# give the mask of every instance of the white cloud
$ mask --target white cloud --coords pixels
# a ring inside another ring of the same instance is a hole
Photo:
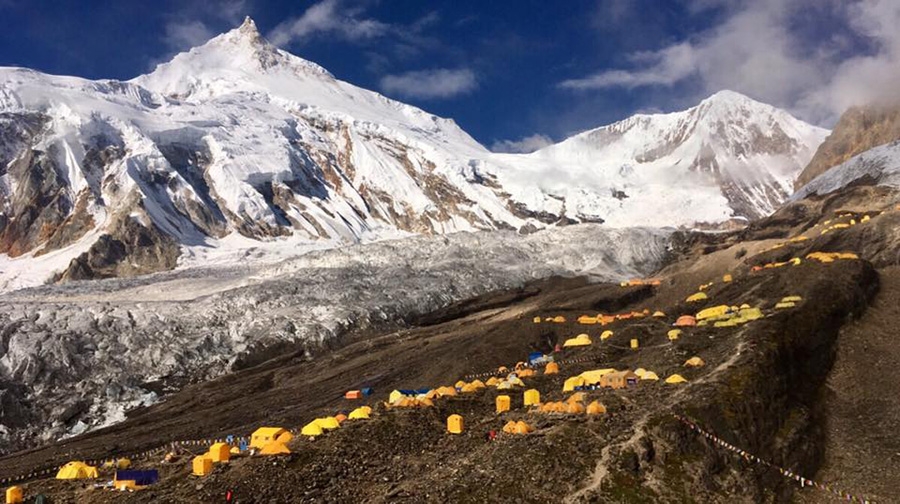
[[[553,140],[548,136],[540,134],[533,135],[524,137],[519,140],[505,140],[495,141],[491,146],[492,152],[513,153],[530,153],[553,144]]]
[[[240,22],[247,13],[250,7],[248,0],[228,0],[211,3],[202,2],[198,3],[185,4],[181,10],[169,16],[169,21],[165,24],[162,40],[169,50],[176,52],[189,49],[201,45],[218,34],[218,30],[211,28],[208,23],[218,26],[224,22],[230,25],[234,25]],[[170,52],[166,57],[171,56]]]
[[[362,13],[360,9],[345,9],[339,0],[323,0],[310,7],[299,17],[282,22],[272,30],[268,37],[273,44],[281,46],[292,42],[306,39],[317,34],[327,34],[351,41],[375,38],[383,35],[391,28],[388,24],[372,19],[363,19],[358,16]]]
[[[567,80],[560,83],[561,87],[573,89],[598,89],[614,87],[623,87],[630,88],[649,85],[670,85],[687,77],[696,70],[696,52],[687,42],[668,47],[656,52],[639,52],[632,55],[632,60],[643,67],[633,71],[619,70],[604,71],[584,78]]]
[[[727,14],[721,23],[703,32],[655,51],[633,53],[628,67],[602,71],[583,77],[560,82],[561,87],[574,90],[604,89],[616,87],[668,86],[696,80],[700,93],[707,95],[722,89],[732,89],[778,106],[786,107],[805,118],[817,122],[830,122],[849,106],[889,99],[900,99],[897,82],[900,82],[900,29],[900,3],[896,0],[858,0],[851,2],[836,0],[694,0],[696,11],[717,7],[725,9]],[[847,41],[839,36],[828,37],[828,27],[816,28],[817,41],[807,40],[796,25],[817,9],[842,17],[851,35],[869,42],[873,49],[863,55],[846,53]]]
[[[190,48],[201,45],[213,37],[216,34],[201,21],[186,21],[182,22],[174,22],[168,23],[165,27],[164,43],[171,49],[176,51]]]
[[[469,69],[439,69],[412,71],[397,75],[388,75],[381,78],[380,87],[384,92],[407,97],[427,99],[448,98],[470,92],[477,87],[477,81],[474,72]]]

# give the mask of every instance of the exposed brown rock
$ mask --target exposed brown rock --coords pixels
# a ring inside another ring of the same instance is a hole
[[[32,250],[37,246],[50,238],[67,218],[72,209],[72,204],[66,192],[66,181],[60,176],[52,155],[39,151],[27,150],[10,164],[8,175],[17,181],[15,192],[4,203],[6,211],[0,218],[0,253],[5,253],[12,257],[17,257]]]
[[[832,167],[836,166],[856,155],[878,146],[900,139],[900,105],[886,106],[852,107],[843,114],[832,132],[818,149],[810,162],[797,179],[794,185],[795,191]]]
[[[178,244],[173,238],[162,232],[153,224],[145,226],[130,216],[124,215],[119,217],[111,231],[101,236],[89,250],[71,261],[67,269],[58,275],[56,281],[61,282],[77,280],[118,277],[129,277],[173,269],[176,265],[180,250]]]

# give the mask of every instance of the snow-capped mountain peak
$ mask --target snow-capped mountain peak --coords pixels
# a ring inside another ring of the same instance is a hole
[[[435,234],[466,230],[510,228],[524,231],[572,222],[604,222],[614,225],[687,225],[763,215],[774,208],[825,132],[733,92],[722,92],[683,112],[637,116],[581,134],[530,155],[492,155],[452,121],[339,80],[318,65],[272,46],[248,17],[242,25],[157,66],[153,72],[125,82],[52,76],[20,69],[0,70],[0,255],[0,291],[50,280],[139,274],[213,259],[234,260],[252,249],[299,251],[410,234]]]
[[[507,155],[501,157],[511,165],[527,167],[526,172],[538,170],[538,166],[553,166],[569,175],[556,177],[561,183],[543,182],[543,190],[561,197],[569,194],[567,210],[586,215],[601,215],[608,222],[623,225],[640,222],[656,224],[723,221],[734,217],[755,218],[771,213],[791,193],[791,184],[828,132],[798,120],[786,112],[732,91],[720,91],[687,110],[662,114],[638,114],[612,124],[584,132],[515,160]],[[603,202],[580,196],[587,186],[593,192],[611,194],[615,199]],[[510,169],[507,179],[513,188],[522,177]],[[536,199],[532,189],[522,188],[517,197]],[[660,207],[669,208],[669,212],[659,214]],[[661,205],[662,201],[671,201],[671,206]],[[579,187],[574,195],[572,186]],[[535,183],[531,177],[523,179]]]

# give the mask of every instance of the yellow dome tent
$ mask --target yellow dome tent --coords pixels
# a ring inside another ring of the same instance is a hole
[[[563,345],[565,347],[569,347],[585,346],[593,344],[590,338],[587,334],[582,333],[575,337],[566,340]]]
[[[733,278],[731,274],[726,274],[724,275],[723,276],[723,282],[727,283],[733,281]]]
[[[521,420],[515,423],[515,434],[527,434],[534,431],[534,429],[532,426]]]
[[[694,356],[686,361],[683,366],[690,367],[701,367],[705,365],[705,362],[698,356]]]
[[[663,312],[658,310],[651,315],[654,317],[659,318],[664,317],[667,315]]]
[[[544,374],[547,375],[554,374],[558,374],[559,372],[559,365],[555,362],[548,362],[544,370]]]
[[[523,381],[517,377],[512,377],[507,380],[507,381],[510,385],[515,386],[520,386],[524,387],[524,385],[525,385]]]
[[[329,430],[336,429],[340,427],[340,425],[336,418],[332,416],[317,418],[315,421],[316,424],[324,430]]]
[[[670,384],[675,384],[686,383],[687,381],[685,378],[678,374],[674,374],[670,376],[665,380],[665,383]]]
[[[301,431],[301,435],[311,437],[315,437],[323,434],[325,432],[318,423],[314,420],[302,427]]]
[[[369,419],[371,414],[363,407],[353,409],[348,416],[348,420],[354,420]]]
[[[261,427],[252,433],[251,438],[250,447],[260,449],[269,443],[276,440],[281,435],[287,431],[280,427]]]
[[[89,479],[98,477],[98,473],[97,468],[86,464],[80,461],[71,461],[61,467],[56,476],[56,479]]]
[[[600,339],[601,337],[601,341],[604,341],[610,338],[614,335],[614,332],[610,330],[606,330],[601,333]]]
[[[537,316],[533,318],[533,323],[537,324],[541,323],[541,317]]]
[[[595,400],[590,403],[586,409],[586,413],[589,415],[605,414],[607,411],[606,407],[602,404]]]
[[[584,401],[586,394],[583,392],[574,392],[570,397],[566,399],[565,403],[568,404],[579,402],[579,403]]]
[[[566,412],[570,414],[581,414],[585,413],[585,407],[579,402],[572,402],[567,405]]]
[[[708,296],[703,292],[698,292],[686,298],[686,302],[696,302],[706,300],[708,299]]]
[[[516,434],[516,422],[512,420],[511,420],[506,423],[502,429],[503,432],[509,434]]]
[[[639,347],[639,340],[637,339],[631,339],[630,342],[630,348],[634,350],[638,349]]]
[[[496,386],[501,381],[499,378],[495,377],[491,377],[484,383],[488,386]]]
[[[720,317],[728,313],[731,308],[727,305],[719,305],[713,307],[707,308],[701,311],[696,314],[696,320],[702,320],[712,318]]]
[[[575,386],[586,385],[593,385],[599,383],[601,378],[605,375],[615,372],[616,370],[612,368],[606,368],[594,370],[586,371],[577,376],[583,379],[583,383]]]
[[[283,443],[278,441],[275,441],[268,444],[259,451],[259,454],[268,456],[275,455],[282,455],[291,453],[289,448]]]
[[[646,371],[640,378],[641,380],[645,380],[658,381],[659,377],[655,372],[651,371]]]
[[[643,368],[639,368],[634,371],[634,374],[638,376],[638,377],[642,377],[647,371]]]
[[[668,331],[667,336],[670,341],[674,341],[678,339],[682,334],[682,330],[678,329],[673,329]]]

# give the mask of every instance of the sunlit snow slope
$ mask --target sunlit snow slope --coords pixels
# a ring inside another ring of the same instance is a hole
[[[585,132],[528,155],[500,156],[500,160],[514,168],[498,172],[499,182],[518,200],[534,208],[544,208],[578,218],[597,216],[614,225],[687,225],[700,222],[716,223],[736,217],[754,219],[770,214],[791,194],[793,181],[829,132],[802,122],[783,111],[730,91],[721,91],[686,111],[667,114],[637,115],[616,123]]]
[[[280,258],[308,250],[415,234],[436,234],[475,229],[532,229],[584,221],[618,225],[689,225],[757,217],[773,211],[826,132],[730,91],[719,93],[688,111],[665,115],[639,116],[577,136],[531,155],[492,154],[452,122],[338,80],[320,66],[270,46],[249,18],[243,25],[161,65],[151,73],[126,82],[52,76],[20,68],[0,69],[0,291],[58,280],[134,275],[216,260],[224,263],[263,258],[273,249]]]

